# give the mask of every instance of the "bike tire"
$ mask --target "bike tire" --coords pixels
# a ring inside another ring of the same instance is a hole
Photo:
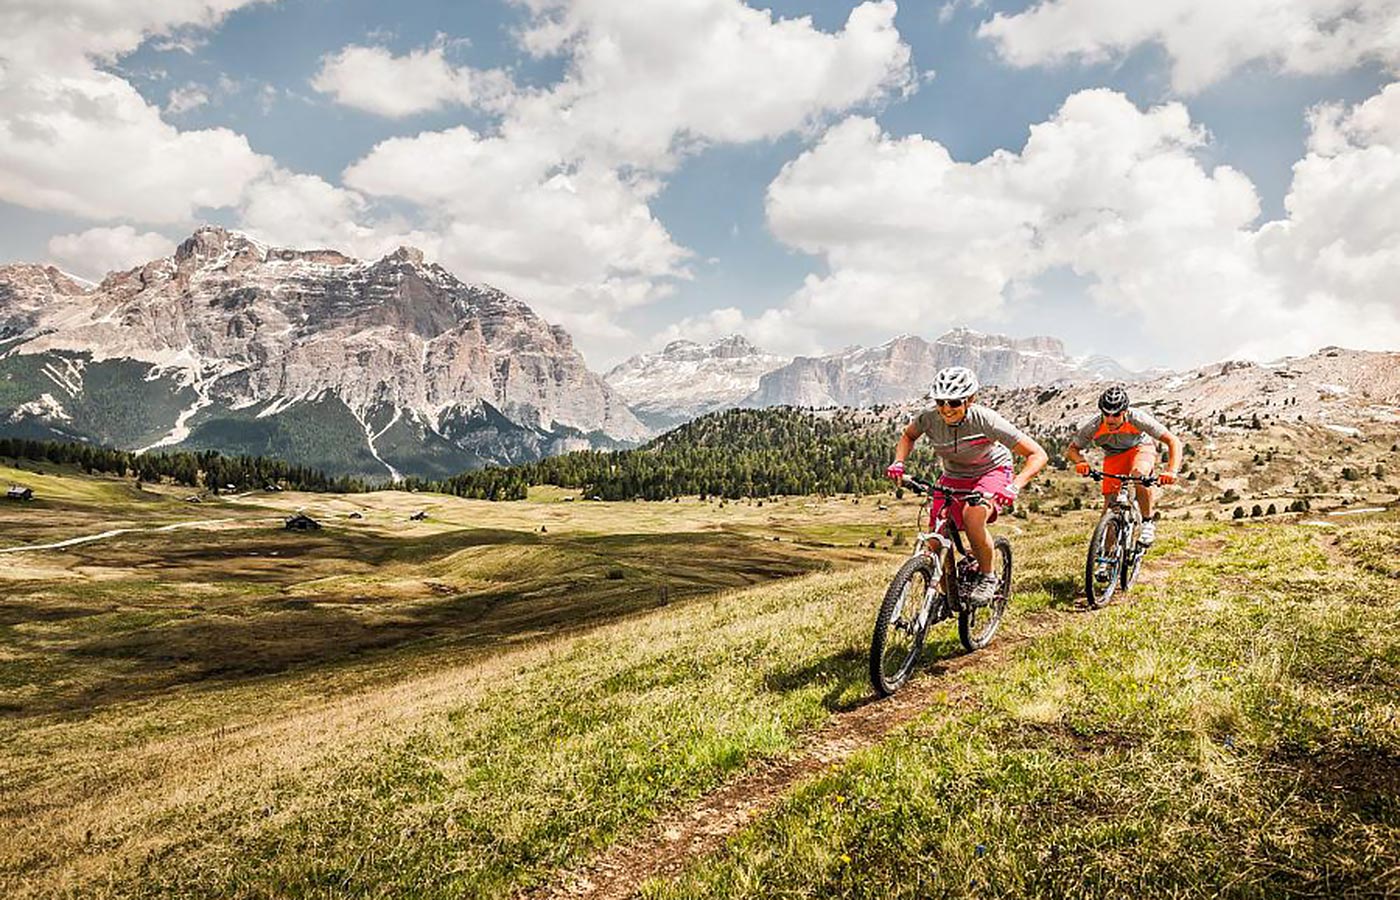
[[[1012,596],[1012,574],[1013,558],[1011,545],[1007,538],[999,537],[994,541],[993,572],[998,578],[997,592],[991,603],[984,607],[967,609],[959,613],[958,628],[960,642],[969,653],[985,648],[995,636]]]
[[[1119,585],[1123,564],[1121,543],[1119,537],[1121,526],[1118,516],[1112,514],[1101,517],[1093,533],[1087,553],[1085,569],[1086,598],[1090,608],[1101,608],[1109,602]],[[1099,560],[1110,554],[1113,559],[1111,571],[1103,572]]]
[[[931,557],[920,555],[912,557],[903,564],[892,579],[883,599],[876,619],[870,654],[870,675],[872,686],[880,696],[890,696],[908,681],[921,653],[928,624],[926,619],[924,627],[912,631],[910,626],[917,621],[929,594],[929,586],[938,584],[939,567]],[[891,670],[889,662],[897,664]]]

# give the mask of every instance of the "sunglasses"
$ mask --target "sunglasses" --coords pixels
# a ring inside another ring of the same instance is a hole
[[[937,406],[951,408],[955,409],[963,406],[965,401],[962,399],[936,399],[935,402]]]

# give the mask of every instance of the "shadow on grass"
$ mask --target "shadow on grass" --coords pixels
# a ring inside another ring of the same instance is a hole
[[[124,596],[120,614],[86,616],[54,603],[50,613],[9,603],[2,612],[27,621],[48,620],[44,646],[27,645],[23,634],[11,632],[9,643],[69,675],[17,708],[9,704],[0,714],[25,717],[52,713],[77,714],[111,703],[144,698],[186,684],[236,681],[290,671],[334,667],[409,646],[431,646],[470,658],[533,639],[577,631],[714,592],[801,574],[831,565],[827,559],[794,552],[788,545],[728,534],[629,535],[549,541],[528,533],[482,530],[426,536],[412,546],[394,538],[334,531],[291,537],[233,533],[197,546],[156,547],[144,544],[123,549],[123,563],[166,587],[139,599]],[[206,610],[198,594],[181,595],[180,581],[289,585],[288,573],[300,571],[302,582],[349,570],[375,577],[381,563],[428,562],[471,546],[543,544],[546,556],[521,570],[494,574],[487,590],[467,572],[456,587],[434,578],[404,576],[402,565],[392,575],[424,590],[394,597],[391,585],[361,582],[307,597],[263,593],[222,601]],[[120,591],[121,581],[93,589],[92,603],[103,590]],[[33,672],[26,680],[48,681],[47,669]],[[561,564],[551,568],[548,553],[559,548]]]
[[[1084,606],[1079,601],[1082,594],[1082,580],[1075,576],[1055,575],[1048,575],[1035,582],[1025,585],[1021,589],[1044,591],[1050,597],[1048,606],[1055,609],[1072,610]]]
[[[826,687],[821,703],[830,712],[843,712],[863,705],[870,700],[868,653],[863,649],[848,648],[812,661],[798,668],[767,672],[764,677],[764,689],[776,693],[790,693],[818,685]]]

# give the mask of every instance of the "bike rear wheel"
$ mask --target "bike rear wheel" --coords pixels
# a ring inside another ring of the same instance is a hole
[[[1121,522],[1116,513],[1101,517],[1095,529],[1087,552],[1085,576],[1087,601],[1091,608],[1100,608],[1109,602],[1118,586],[1123,565],[1122,550],[1120,538]]]
[[[876,620],[870,655],[870,672],[872,685],[880,696],[890,696],[907,682],[918,660],[929,622],[935,610],[924,608],[935,601],[939,578],[939,567],[932,558],[920,555],[907,560],[893,578],[886,592]]]
[[[999,536],[994,542],[993,573],[997,578],[998,584],[995,596],[987,606],[968,608],[959,614],[958,623],[959,638],[965,649],[970,652],[981,649],[988,645],[997,631],[1012,596],[1012,551],[1009,539]]]

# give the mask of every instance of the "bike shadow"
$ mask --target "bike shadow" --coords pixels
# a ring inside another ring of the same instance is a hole
[[[1042,591],[1049,597],[1047,606],[1053,609],[1074,612],[1082,612],[1088,609],[1083,597],[1081,580],[1075,576],[1056,575],[1043,577],[1034,583],[1024,585],[1025,589]]]
[[[869,676],[868,651],[862,648],[848,647],[795,668],[774,670],[764,673],[764,689],[774,693],[785,694],[820,686],[826,687],[820,703],[828,712],[845,712],[864,704],[869,698]]]
[[[789,693],[820,684],[826,687],[821,701],[823,708],[832,713],[849,712],[883,699],[871,689],[868,648],[846,648],[795,668],[771,671],[764,675],[764,689],[777,693]],[[925,675],[939,676],[948,673],[951,662],[967,654],[954,636],[925,644],[918,669]]]

